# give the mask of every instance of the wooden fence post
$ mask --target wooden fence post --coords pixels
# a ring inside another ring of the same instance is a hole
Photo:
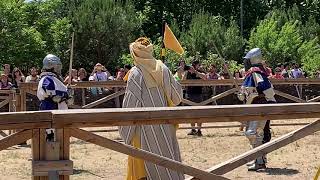
[[[54,179],[65,180],[69,180],[69,175],[73,174],[73,162],[69,160],[69,147],[70,143],[69,142],[70,136],[68,130],[60,129],[56,129],[55,132],[56,137],[56,141],[52,142],[46,142],[46,130],[44,129],[33,129],[32,146],[32,153],[33,157],[32,166],[32,170],[33,180],[48,180]]]
[[[116,108],[120,108],[121,107],[120,104],[120,99],[118,95],[115,99],[115,102]],[[118,87],[113,88],[115,89],[115,93],[119,91],[118,88]]]

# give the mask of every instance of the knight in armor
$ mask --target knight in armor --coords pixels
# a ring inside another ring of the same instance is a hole
[[[240,100],[245,100],[247,104],[260,104],[275,103],[276,101],[274,97],[275,93],[274,94],[273,86],[269,80],[268,75],[262,64],[262,54],[260,48],[254,48],[249,51],[244,58],[244,64],[246,72],[247,72],[243,83],[241,88],[241,92],[239,96]],[[247,137],[252,148],[262,145],[264,143],[269,142],[271,138],[270,125],[270,120],[260,121],[256,121],[248,121],[245,133],[246,138]],[[248,163],[248,171],[257,171],[261,169],[266,169],[267,160],[265,155],[255,159],[255,161]]]
[[[58,57],[54,55],[50,54],[43,59],[43,65],[42,72],[40,75],[40,80],[38,85],[37,96],[40,101],[40,110],[59,110],[68,109],[68,102],[71,98],[68,93],[68,89],[66,85],[63,84],[63,80],[61,76],[62,63]],[[47,129],[47,141],[54,141],[54,129]]]

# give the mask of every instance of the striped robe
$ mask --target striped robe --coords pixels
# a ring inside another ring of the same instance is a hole
[[[164,85],[163,89],[157,87],[151,88],[147,88],[143,75],[139,68],[133,67],[128,79],[126,91],[123,102],[123,108],[142,107],[168,107],[166,96],[165,95],[169,96],[175,105],[179,104],[182,99],[182,89],[179,83],[175,81],[171,73],[167,67],[164,67],[163,77]],[[120,126],[119,129],[120,135],[125,143],[131,145],[134,135],[139,135],[142,149],[174,160],[181,161],[180,152],[176,135],[176,131],[173,124],[161,124],[157,125]],[[148,180],[180,180],[184,179],[184,175],[175,171],[145,161],[145,167]]]

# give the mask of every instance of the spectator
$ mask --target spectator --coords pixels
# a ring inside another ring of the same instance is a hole
[[[80,82],[84,81],[88,81],[89,79],[88,75],[85,69],[84,68],[80,68],[78,71],[78,81]]]
[[[187,88],[186,94],[188,99],[194,102],[199,103],[203,101],[202,87],[200,86],[191,86]],[[186,77],[186,79],[201,79],[206,80],[206,76],[205,73],[199,71],[200,66],[200,62],[198,61],[194,61],[192,64],[192,65],[188,71]],[[197,123],[198,127],[198,131],[195,130],[195,124],[193,123],[192,122],[191,127],[192,127],[191,132],[188,133],[188,135],[195,135],[202,136],[201,127],[202,124],[201,123]]]
[[[239,71],[241,75],[242,78],[243,76],[243,79],[246,75],[246,73],[245,68],[241,68]]]
[[[1,73],[0,82],[0,89],[3,90],[7,90],[12,88],[13,87],[12,83],[8,81],[8,75],[3,73],[2,75]]]
[[[77,82],[78,78],[77,77],[78,71],[76,69],[72,69],[71,72],[71,82]],[[65,85],[67,83],[69,83],[69,72],[64,81]]]
[[[131,67],[132,68],[130,64],[126,64],[125,66],[124,64],[124,70],[126,74],[130,69],[131,71]]]
[[[4,64],[3,67],[4,75],[5,73],[8,77],[8,81],[12,83],[13,81],[13,77],[11,73],[11,68],[9,64]]]
[[[26,77],[26,81],[24,81],[28,83],[31,82],[39,82],[40,78],[39,80],[38,70],[34,67],[33,66],[30,70],[30,75]]]
[[[282,72],[280,67],[276,67],[278,68],[275,68],[275,75],[271,76],[271,78],[276,79],[284,79],[283,75],[282,77]]]
[[[267,61],[262,61],[262,64],[266,72],[268,77],[270,77],[274,74],[272,74],[272,69],[269,67],[268,66],[266,62]]]
[[[120,68],[117,72],[116,80],[123,80],[124,77],[126,73],[124,69],[125,68]]]
[[[285,78],[289,78],[290,77],[289,70],[289,63],[284,63],[282,73],[281,71],[281,75]]]
[[[237,71],[234,71],[233,76],[235,79],[242,79],[243,77],[239,70],[235,70]]]
[[[99,63],[97,63],[94,68],[94,70],[92,74],[89,78],[89,81],[108,81],[109,79],[110,73],[106,72],[106,68]],[[93,87],[92,89],[91,87],[91,91],[94,95],[101,94],[106,90],[108,91],[108,89],[101,88],[97,88]]]
[[[89,79],[89,80],[94,81],[107,81],[109,78],[109,74],[111,73],[106,72],[106,68],[99,63],[97,63],[94,68],[94,70],[92,74]]]
[[[296,79],[299,78],[304,78],[304,74],[302,70],[303,69],[300,69],[298,64],[294,62],[292,64],[292,68],[293,68],[290,72],[291,77]]]
[[[25,77],[22,73],[19,68],[15,67],[12,72],[13,76],[13,87],[18,88],[20,84],[20,83],[25,82]]]
[[[316,77],[316,78],[320,78],[320,69],[318,72],[317,70]]]
[[[217,72],[217,70],[216,65],[213,64],[210,66],[209,73],[207,74],[207,78],[208,80],[219,79],[220,76],[219,75]]]
[[[185,77],[187,71],[189,67],[189,66],[186,65],[184,60],[180,60],[179,65],[178,63],[178,67],[174,76],[177,81],[178,79],[178,81],[186,78]]]
[[[219,79],[230,79],[230,76],[228,72],[228,68],[227,70],[228,67],[225,67],[229,65],[227,65],[225,66],[223,66],[223,68],[221,72],[220,71],[220,75]]]

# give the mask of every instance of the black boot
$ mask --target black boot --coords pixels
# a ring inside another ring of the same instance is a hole
[[[54,133],[52,129],[50,132],[50,134],[47,134],[46,139],[47,142],[53,142],[54,140]]]
[[[194,129],[190,129],[192,130],[186,135],[196,135],[197,133],[198,132]]]

